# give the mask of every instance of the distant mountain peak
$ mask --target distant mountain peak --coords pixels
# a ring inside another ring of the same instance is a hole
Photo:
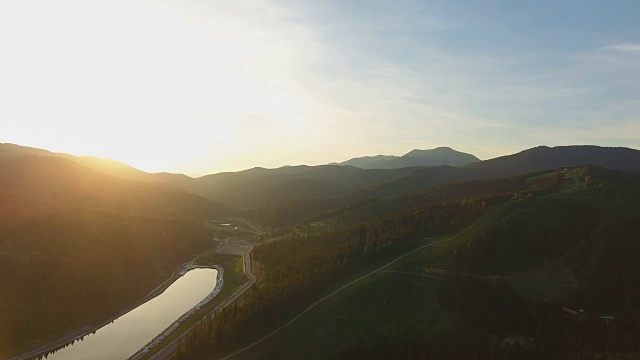
[[[436,147],[438,148],[422,150],[424,149],[415,149],[402,156],[409,157],[422,156],[426,156],[432,154],[436,154],[440,155],[444,154],[466,154],[461,152],[460,152],[453,149],[449,147]]]
[[[424,150],[422,149],[416,149],[412,150],[401,157],[384,155],[367,156],[354,158],[341,163],[339,165],[349,165],[358,167],[364,169],[389,169],[409,167],[430,166],[440,166],[445,165],[457,167],[480,161],[478,158],[470,154],[457,151],[449,147],[436,147],[438,148]]]

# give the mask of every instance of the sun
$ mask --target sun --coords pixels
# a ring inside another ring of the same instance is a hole
[[[54,2],[43,1],[11,2],[11,8],[0,16],[0,32],[11,36],[2,35],[2,44],[8,44],[2,63],[4,85],[1,89],[12,89],[2,94],[8,105],[0,109],[0,115],[12,123],[5,136],[12,141],[78,155],[93,155],[122,161],[147,171],[182,170],[197,166],[194,161],[226,156],[242,147],[255,149],[255,143],[281,136],[296,136],[305,120],[291,75],[286,66],[286,51],[267,47],[251,26],[213,11],[206,17],[189,9],[187,4],[180,8],[163,3],[136,0],[126,1],[93,2],[69,0]]]

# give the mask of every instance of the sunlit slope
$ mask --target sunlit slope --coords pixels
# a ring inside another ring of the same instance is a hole
[[[10,158],[31,155],[35,155],[51,157],[57,157],[70,160],[81,165],[102,173],[128,180],[140,181],[157,184],[162,184],[181,189],[188,189],[194,179],[182,174],[162,173],[148,173],[121,162],[106,158],[100,158],[92,156],[78,156],[62,153],[57,153],[46,150],[8,143],[0,143],[0,162]]]
[[[95,208],[110,209],[115,211],[141,215],[182,216],[206,217],[219,214],[224,211],[224,207],[207,199],[165,186],[129,180],[107,175],[80,165],[73,161],[57,157],[43,156],[20,156],[3,159],[0,163],[0,190],[8,193],[23,194],[33,198]]]
[[[385,161],[398,161],[402,159],[419,159],[432,156],[434,151],[443,156],[467,156],[466,161],[454,163],[462,166],[415,166],[420,164],[411,162],[400,164],[394,169],[362,169],[351,166],[325,165],[319,166],[287,166],[274,169],[256,168],[235,172],[218,173],[195,178],[180,174],[160,173],[150,174],[112,160],[89,157],[78,157],[10,144],[0,144],[0,158],[25,154],[34,154],[64,157],[96,170],[113,176],[169,186],[231,205],[237,210],[244,211],[255,209],[259,211],[273,207],[280,209],[306,203],[314,209],[326,210],[365,199],[394,196],[425,190],[432,187],[466,181],[511,176],[538,171],[589,164],[593,164],[615,170],[640,172],[640,151],[634,149],[585,146],[537,147],[514,154],[478,162],[464,154],[445,148],[430,150],[430,154],[417,150],[396,158],[370,158]],[[320,201],[325,204],[311,204],[315,201]]]
[[[75,156],[63,153],[57,153],[42,149],[24,146],[8,143],[0,143],[0,160],[12,157],[29,155],[50,156],[59,157],[71,160],[88,167],[105,173],[127,179],[136,180],[148,180],[148,173],[144,172],[126,164],[109,159],[100,158],[89,156]]]
[[[211,234],[202,224],[202,219],[221,214],[221,207],[209,200],[170,188],[116,178],[90,169],[64,158],[41,156],[17,156],[0,160],[0,289],[0,358],[34,348],[65,334],[108,319],[120,310],[140,299],[172,274],[176,266],[191,258],[193,254],[211,246]]]

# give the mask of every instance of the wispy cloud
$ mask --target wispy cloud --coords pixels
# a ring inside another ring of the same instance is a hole
[[[239,169],[257,165],[273,167],[290,163],[324,163],[356,155],[405,152],[413,148],[446,145],[487,158],[538,144],[583,143],[595,142],[640,147],[635,136],[640,117],[640,56],[640,44],[634,42],[639,30],[635,17],[629,16],[625,27],[615,27],[636,9],[601,4],[595,0],[586,0],[581,16],[566,17],[560,5],[556,12],[523,2],[504,2],[506,6],[489,6],[484,3],[364,0],[345,1],[337,0],[258,0],[244,1],[116,0],[94,7],[80,0],[56,2],[36,0],[46,9],[33,19],[30,8],[20,2],[0,2],[0,46],[8,56],[0,57],[0,96],[6,100],[0,108],[0,119],[13,119],[14,124],[1,134],[8,142],[37,136],[68,145],[85,138],[87,150],[110,131],[122,144],[123,161],[142,133],[153,130],[148,152],[168,159],[180,149],[194,149],[188,155],[202,164],[202,169],[180,169],[185,153],[170,164],[174,171],[203,171]],[[59,129],[79,129],[80,136]],[[113,151],[99,155],[119,158]],[[113,28],[111,19],[119,19],[119,27]],[[604,21],[607,28],[593,29]],[[587,15],[599,13],[597,21]],[[47,145],[23,141],[26,145]]]
[[[640,44],[630,43],[619,43],[621,44],[616,44],[604,47],[603,49],[613,51],[625,53],[640,54]]]

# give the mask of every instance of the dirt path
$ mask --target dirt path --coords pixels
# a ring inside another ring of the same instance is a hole
[[[456,238],[477,224],[484,219],[486,215],[467,228],[455,235],[441,241],[424,245],[397,257],[393,260],[378,268],[373,270],[366,274],[359,277],[327,295],[316,301],[303,310],[302,312],[286,323],[258,340],[222,358],[222,360],[226,360],[238,355],[252,348],[270,338],[293,323],[301,317],[328,299],[357,283],[385,269],[406,257],[428,247],[446,242]]]
[[[425,277],[431,278],[439,280],[443,280],[443,277],[441,277],[426,273],[420,273],[403,271],[393,270],[389,270],[388,273],[394,273],[411,275]]]

